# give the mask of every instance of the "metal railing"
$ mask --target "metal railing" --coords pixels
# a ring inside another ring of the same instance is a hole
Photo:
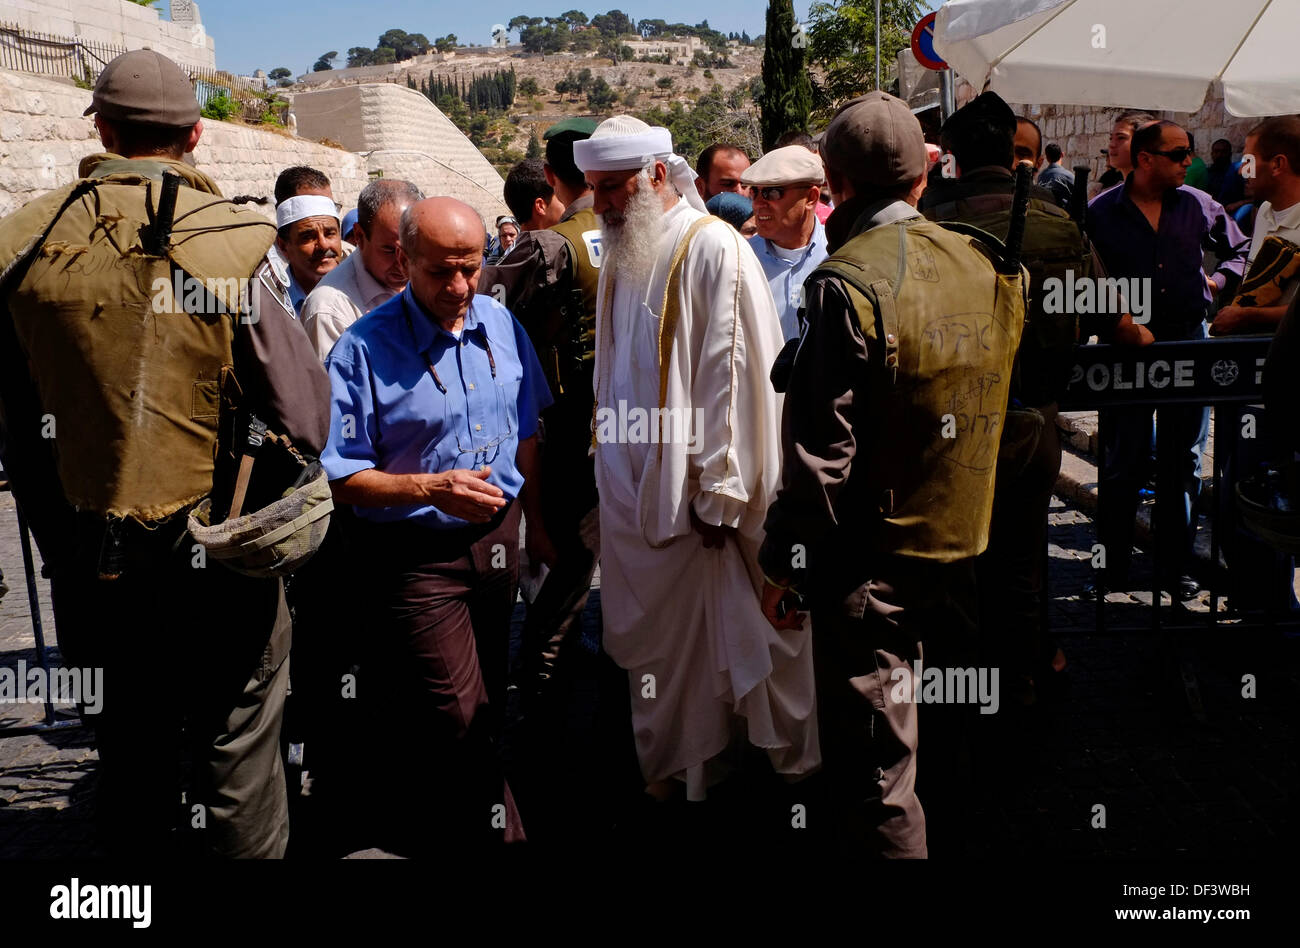
[[[0,68],[23,72],[68,78],[87,88],[91,87],[109,61],[128,51],[126,47],[29,30],[14,24],[0,22]],[[177,63],[190,77],[199,105],[206,106],[212,99],[224,94],[235,100],[250,100],[265,90],[262,82],[223,71],[185,63]]]
[[[1126,407],[1156,409],[1158,414],[1161,406],[1207,405],[1215,409],[1217,423],[1218,410],[1263,401],[1262,371],[1272,335],[1156,343],[1143,347],[1104,345],[1079,346],[1069,389],[1059,405],[1062,411],[1099,410],[1096,455],[1098,478],[1097,542],[1104,542],[1100,536],[1101,508],[1108,502],[1100,483],[1105,461],[1102,410]],[[1159,513],[1153,513],[1150,549],[1153,585],[1149,627],[1107,624],[1105,594],[1100,588],[1096,596],[1096,633],[1138,632],[1148,628],[1163,640],[1170,653],[1177,656],[1189,706],[1198,719],[1204,717],[1196,675],[1173,633],[1218,629],[1225,620],[1240,629],[1294,625],[1295,620],[1269,610],[1260,621],[1222,613],[1218,606],[1224,575],[1220,565],[1221,544],[1215,515],[1210,517],[1209,614],[1203,622],[1187,612],[1182,622],[1169,622],[1162,619],[1161,591],[1178,594],[1161,581],[1160,544],[1157,537]],[[1214,498],[1221,497],[1224,456],[1222,446],[1215,446],[1210,487]],[[1157,489],[1155,504],[1180,502],[1177,498],[1163,497]],[[1223,434],[1223,425],[1215,426]]]

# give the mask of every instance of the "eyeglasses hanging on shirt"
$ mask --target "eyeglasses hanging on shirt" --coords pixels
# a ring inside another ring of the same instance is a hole
[[[464,444],[459,427],[451,424],[448,409],[449,398],[443,397],[443,417],[442,430],[452,429],[457,442],[457,460],[463,456],[469,456],[472,462],[469,469],[480,469],[495,462],[499,454],[501,444],[510,439],[513,433],[505,400],[504,385],[497,377],[496,364],[486,332],[480,327],[478,331],[482,339],[491,374],[491,386],[494,391],[496,436],[481,440],[475,437],[475,433],[467,432],[469,447]],[[442,395],[448,396],[448,389],[441,379],[432,359],[424,352],[427,367],[437,388]],[[407,319],[414,339],[414,327],[408,312]],[[466,397],[467,413],[464,421],[468,424],[468,391]],[[469,383],[470,390],[474,389],[473,383]]]

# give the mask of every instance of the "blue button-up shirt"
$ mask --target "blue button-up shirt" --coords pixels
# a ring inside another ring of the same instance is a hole
[[[749,242],[763,268],[769,283],[778,312],[784,339],[788,340],[799,337],[800,331],[797,313],[803,302],[803,285],[806,278],[828,255],[824,225],[814,218],[814,227],[810,243],[799,260],[793,262],[780,256],[771,241],[758,235],[749,238]]]
[[[434,473],[491,466],[489,482],[500,488],[508,501],[517,498],[524,479],[516,464],[517,442],[537,434],[539,414],[553,399],[528,335],[506,308],[489,296],[474,295],[459,340],[423,310],[409,287],[346,329],[325,361],[331,384],[331,429],[321,460],[329,479],[336,480],[370,468],[393,474]],[[430,506],[405,505],[393,507],[356,507],[357,516],[377,522],[412,520],[433,528],[463,527],[467,522]],[[431,364],[446,392],[434,379]]]
[[[1123,183],[1097,195],[1088,206],[1086,230],[1110,277],[1151,279],[1150,328],[1157,340],[1201,338],[1200,326],[1212,297],[1201,266],[1208,236],[1216,226],[1222,226],[1231,245],[1241,249],[1221,263],[1212,278],[1221,291],[1229,273],[1242,275],[1249,243],[1222,206],[1200,190],[1183,186],[1166,193],[1157,230],[1153,230],[1145,215],[1130,199],[1131,176]]]
[[[306,298],[308,294],[301,286],[298,282],[291,268],[287,268],[288,276],[288,282],[287,287],[290,301],[293,307],[296,316],[301,316],[301,310]]]

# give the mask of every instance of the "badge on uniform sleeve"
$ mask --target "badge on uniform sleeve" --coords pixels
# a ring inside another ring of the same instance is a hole
[[[583,232],[581,236],[586,247],[590,263],[595,268],[599,269],[601,266],[602,252],[601,245],[601,231],[597,229]]]

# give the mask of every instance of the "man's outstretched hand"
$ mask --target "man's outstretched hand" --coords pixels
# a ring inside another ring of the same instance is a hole
[[[492,469],[485,466],[477,470],[457,469],[441,473],[420,475],[427,502],[449,515],[458,517],[472,523],[486,523],[507,504],[501,489],[487,481]]]

